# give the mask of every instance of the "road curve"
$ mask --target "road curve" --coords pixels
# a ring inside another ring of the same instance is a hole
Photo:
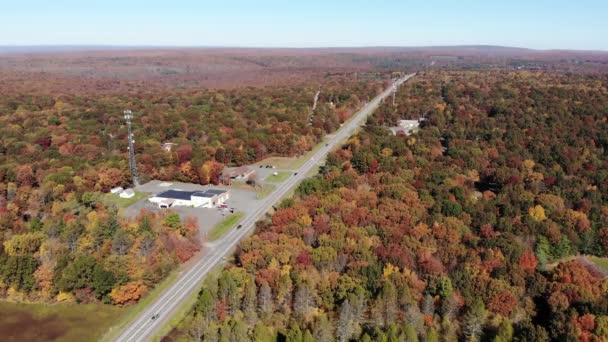
[[[151,340],[157,330],[171,318],[171,314],[176,310],[189,295],[198,290],[198,286],[209,272],[222,262],[223,258],[230,255],[241,239],[253,231],[255,227],[255,223],[301,181],[306,177],[307,173],[333,149],[339,146],[342,141],[352,135],[354,131],[364,123],[367,117],[376,109],[383,99],[390,95],[393,87],[397,87],[416,74],[409,74],[396,81],[384,91],[367,104],[336,132],[330,141],[322,147],[289,178],[278,186],[270,195],[266,197],[256,210],[248,215],[240,222],[242,228],[232,230],[211,246],[206,247],[206,252],[202,258],[188,270],[179,275],[178,279],[153,303],[122,331],[117,340],[122,342],[145,341]],[[155,315],[159,315],[155,320],[150,319]]]

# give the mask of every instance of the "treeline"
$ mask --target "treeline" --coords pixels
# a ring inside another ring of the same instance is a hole
[[[566,257],[578,254],[608,256],[608,208],[605,204],[608,188],[606,148],[608,103],[607,79],[603,77],[521,72],[436,72],[419,75],[400,89],[395,107],[388,101],[369,120],[364,130],[331,155],[317,177],[302,182],[294,199],[284,201],[272,218],[259,222],[256,233],[242,242],[235,255],[235,264],[227,267],[203,287],[193,310],[169,337],[179,340],[339,341],[491,340],[495,341],[600,340],[608,339],[608,282],[599,266]],[[392,136],[387,129],[399,119],[426,117],[422,130],[413,136]]]
[[[135,221],[120,220],[114,207],[106,207],[89,193],[85,193],[79,200],[72,193],[64,200],[53,200],[51,212],[46,214],[43,220],[33,216],[20,230],[4,231],[0,259],[0,296],[8,300],[69,301],[84,303],[97,301],[124,305],[136,302],[181,263],[189,259],[200,247],[200,239],[198,235],[198,224],[193,218],[182,222],[176,213],[168,212],[158,215],[148,212],[142,212]],[[3,228],[9,226],[6,220],[14,214],[10,208],[0,208]]]

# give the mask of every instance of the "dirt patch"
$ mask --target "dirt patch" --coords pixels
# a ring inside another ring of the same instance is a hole
[[[14,308],[14,309],[3,310],[2,316],[0,318],[0,335],[4,341],[54,341],[59,339],[68,333],[68,328],[58,315],[51,315],[47,317],[37,318],[31,313]]]
[[[17,303],[0,301],[0,341],[97,341],[110,327],[118,322],[123,315],[123,309],[104,304],[54,304],[50,305],[41,303]]]

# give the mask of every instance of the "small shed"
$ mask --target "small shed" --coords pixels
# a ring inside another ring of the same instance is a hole
[[[127,189],[123,191],[122,191],[119,196],[122,198],[132,198],[135,194],[134,190],[132,189]]]
[[[176,144],[174,143],[168,142],[166,142],[161,144],[161,149],[166,152],[171,152],[173,148]]]
[[[114,187],[116,188],[112,188],[110,191],[111,194],[119,194],[125,190],[121,187]]]

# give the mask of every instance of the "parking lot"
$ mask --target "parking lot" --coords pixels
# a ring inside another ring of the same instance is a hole
[[[226,202],[228,209],[212,208],[196,208],[181,206],[175,206],[170,209],[179,214],[181,218],[192,217],[196,218],[199,224],[200,237],[204,239],[206,235],[213,227],[224,219],[230,213],[229,209],[234,208],[235,212],[242,212],[246,215],[256,209],[256,207],[262,202],[256,198],[256,192],[247,190],[232,188],[228,186],[203,186],[189,183],[173,182],[152,181],[135,188],[135,190],[142,192],[149,193],[150,195],[130,206],[123,211],[123,215],[129,218],[133,218],[137,216],[142,208],[155,212],[167,209],[159,209],[157,205],[150,202],[147,199],[152,196],[168,190],[198,191],[211,188],[229,190],[230,197]]]

